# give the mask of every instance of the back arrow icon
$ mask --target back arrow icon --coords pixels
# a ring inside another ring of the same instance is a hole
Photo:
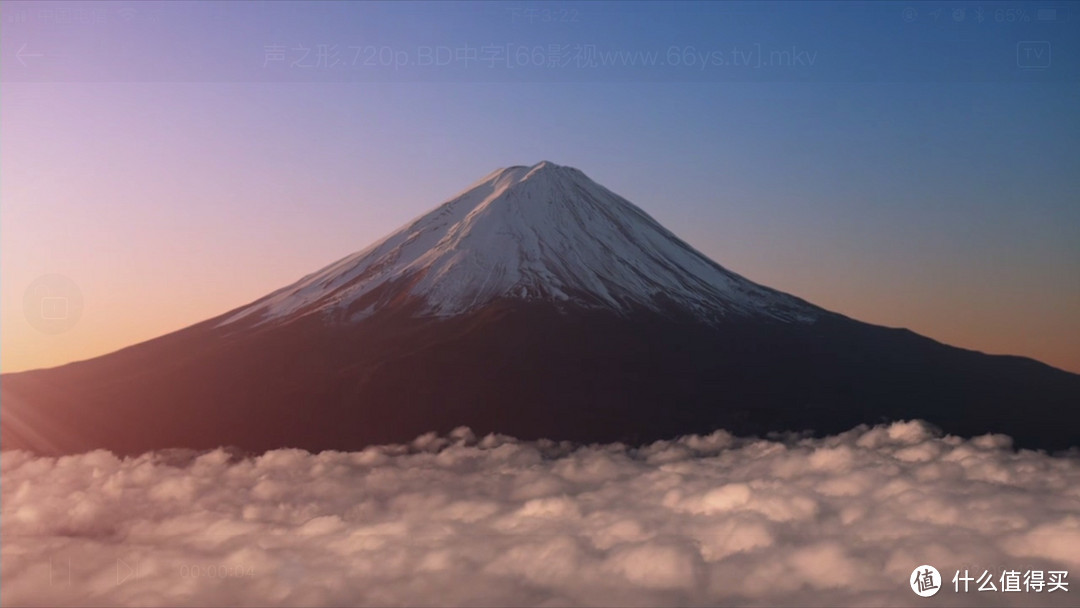
[[[134,568],[133,568],[123,560],[118,558],[116,561],[116,584],[119,585],[125,582],[133,576],[137,577],[139,576],[138,567],[138,562]]]
[[[22,45],[16,53],[16,57],[23,67],[27,67],[27,64],[24,58],[29,57],[43,57],[44,55],[40,53],[29,53],[25,51],[27,43],[23,43]]]

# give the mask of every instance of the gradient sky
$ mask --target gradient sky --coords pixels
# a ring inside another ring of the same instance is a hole
[[[0,8],[0,369],[6,372],[83,360],[231,310],[371,243],[498,167],[548,160],[574,166],[626,197],[719,263],[749,278],[867,322],[910,329],[950,344],[995,353],[1021,354],[1080,373],[1080,7],[1067,3],[530,3],[7,3]],[[42,334],[24,317],[23,295],[37,277],[51,274],[66,275],[80,287],[85,306],[79,323],[61,334]]]

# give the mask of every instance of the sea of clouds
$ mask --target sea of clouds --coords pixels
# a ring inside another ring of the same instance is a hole
[[[220,450],[207,453],[160,452],[122,460],[103,450],[59,459],[7,451],[0,456],[0,602],[6,605],[256,606],[585,605],[617,606],[700,605],[1080,605],[1080,588],[1051,592],[953,591],[952,575],[958,570],[998,577],[1006,570],[1068,571],[1080,580],[1080,456],[1013,450],[1009,438],[996,435],[965,439],[942,435],[918,421],[859,428],[830,438],[736,438],[722,431],[634,448],[618,444],[583,446],[491,436],[477,439],[465,428],[444,437],[425,435],[409,445],[379,446],[352,453],[278,450],[248,459]],[[942,572],[945,585],[934,598],[919,598],[908,585],[912,570],[925,563]]]

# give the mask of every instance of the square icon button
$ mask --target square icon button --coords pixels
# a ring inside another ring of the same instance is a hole
[[[1051,63],[1051,43],[1048,41],[1022,41],[1017,43],[1017,64],[1020,69],[1046,69],[1050,67]]]
[[[69,305],[67,297],[51,296],[41,297],[41,318],[48,320],[66,320],[69,316]]]

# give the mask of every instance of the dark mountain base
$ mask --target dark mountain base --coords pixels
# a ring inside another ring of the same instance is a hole
[[[563,314],[547,306],[503,303],[447,320],[422,320],[385,313],[355,325],[330,328],[310,317],[283,327],[226,332],[205,323],[101,358],[52,369],[3,376],[1,448],[68,454],[102,447],[125,455],[172,447],[203,449],[226,445],[253,452],[284,447],[351,450],[374,444],[408,441],[429,430],[444,433],[465,424],[479,434],[499,432],[525,439],[544,437],[585,442],[644,442],[722,428],[741,435],[791,430],[830,434],[861,424],[919,417],[964,437],[991,432],[1010,434],[1019,446],[1054,450],[1080,444],[1080,377],[1024,358],[987,355],[949,347],[906,331],[875,327],[837,316],[809,325],[742,321],[714,329],[649,313],[629,320],[606,313]]]

